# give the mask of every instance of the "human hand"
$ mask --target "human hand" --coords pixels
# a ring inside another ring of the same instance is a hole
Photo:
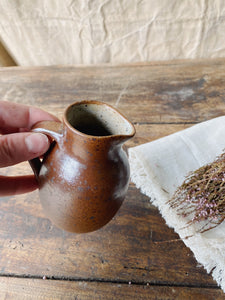
[[[49,140],[46,135],[39,133],[33,133],[29,132],[32,126],[36,123],[43,120],[52,120],[59,121],[56,117],[38,108],[4,101],[0,101],[0,168],[9,166],[41,156],[49,149]],[[35,190],[38,186],[37,182],[34,175],[28,175],[26,176],[18,176],[12,177],[0,176],[0,196],[4,196],[25,193]]]

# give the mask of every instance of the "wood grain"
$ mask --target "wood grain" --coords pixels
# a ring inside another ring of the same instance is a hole
[[[86,282],[82,281],[76,282],[57,280],[27,279],[19,278],[0,278],[0,295],[1,299],[10,300],[8,299],[19,300],[28,300],[32,299],[41,300],[45,299],[52,300],[67,300],[71,299],[82,300],[96,300],[94,299],[103,300],[131,300],[129,299],[150,300],[164,299],[171,300],[194,300],[199,299],[210,300],[215,299],[219,300],[224,298],[222,291],[217,289],[200,288],[177,287],[146,285],[124,284],[97,282]]]
[[[169,284],[183,284],[193,286],[203,285],[216,286],[211,278],[201,267],[197,265],[190,251],[173,231],[167,227],[158,212],[149,202],[148,198],[142,195],[135,188],[131,186],[128,193],[126,201],[114,220],[102,229],[96,232],[84,235],[77,235],[64,232],[52,226],[50,222],[44,217],[36,194],[25,195],[26,197],[18,196],[11,200],[1,199],[1,221],[4,226],[0,229],[1,251],[0,265],[2,274],[6,274],[26,276],[47,276],[59,279],[82,279],[89,278],[93,280],[103,280],[121,282],[125,282]]]
[[[80,67],[59,67],[55,66],[49,67],[17,68],[13,67],[0,69],[0,76],[1,80],[0,91],[1,99],[7,100],[40,106],[47,110],[55,113],[61,115],[65,107],[69,103],[79,100],[97,100],[104,101],[111,104],[120,109],[131,121],[141,123],[162,123],[197,122],[221,115],[224,109],[225,81],[224,59],[218,59],[214,60],[192,61],[184,61],[160,64],[155,63],[149,64],[116,66]]]
[[[133,299],[159,299],[215,299],[222,299],[223,294],[212,278],[196,261],[191,252],[184,244],[173,230],[168,227],[156,208],[149,201],[131,182],[125,202],[116,217],[106,226],[98,231],[83,235],[68,233],[54,227],[43,213],[38,196],[38,192],[17,196],[0,198],[0,297],[7,299],[16,299],[18,293],[18,299],[29,299],[35,294],[36,299],[66,299],[65,290],[69,299]],[[136,124],[137,135],[127,143],[127,148],[148,142],[184,129],[198,122],[222,115],[225,107],[224,103],[225,59],[217,59],[208,61],[187,61],[121,66],[12,68],[0,69],[0,99],[38,106],[61,117],[66,106],[74,101],[84,99],[102,100],[116,107]],[[0,171],[2,175],[30,174],[31,170],[27,162]],[[42,276],[47,276],[48,280],[41,280]]]

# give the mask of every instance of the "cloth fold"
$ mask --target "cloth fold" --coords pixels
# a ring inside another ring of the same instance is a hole
[[[176,190],[183,182],[188,175],[202,166],[212,162],[225,150],[225,115],[205,122],[200,123],[189,128],[176,133],[151,142],[134,147],[129,149],[129,156],[131,171],[131,179],[142,192],[151,198],[151,202],[157,207],[168,225],[176,231],[184,242],[192,251],[197,261],[204,266],[208,273],[211,273],[213,277],[225,293],[225,222],[212,229],[203,233],[200,233],[196,224],[187,225],[187,219],[178,215],[175,209],[171,208],[168,202],[171,198]]]

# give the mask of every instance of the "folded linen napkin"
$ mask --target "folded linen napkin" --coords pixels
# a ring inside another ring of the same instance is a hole
[[[193,252],[198,262],[204,266],[208,273],[211,272],[213,277],[225,293],[225,221],[216,227],[202,233],[196,224],[187,225],[187,219],[179,214],[168,202],[172,197],[177,188],[183,183],[187,175],[205,165],[213,162],[225,149],[225,115],[205,122],[200,123],[189,128],[176,133],[151,142],[134,147],[129,149],[129,155],[131,171],[131,179],[142,192],[151,198],[151,202],[158,207],[168,226],[172,227],[179,235],[184,242]]]

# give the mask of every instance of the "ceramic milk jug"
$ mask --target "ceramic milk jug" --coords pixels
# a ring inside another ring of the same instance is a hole
[[[124,199],[128,188],[129,180],[129,165],[127,156],[122,147],[124,142],[134,136],[135,132],[134,126],[122,115],[114,108],[104,103],[95,101],[81,101],[71,105],[66,109],[62,123],[53,121],[43,121],[35,125],[32,131],[44,133],[50,137],[52,141],[49,151],[44,156],[42,162],[39,158],[29,161],[32,167],[39,183],[39,193],[41,202],[47,217],[57,226],[65,230],[73,232],[82,233],[97,230],[110,221],[120,207]]]

